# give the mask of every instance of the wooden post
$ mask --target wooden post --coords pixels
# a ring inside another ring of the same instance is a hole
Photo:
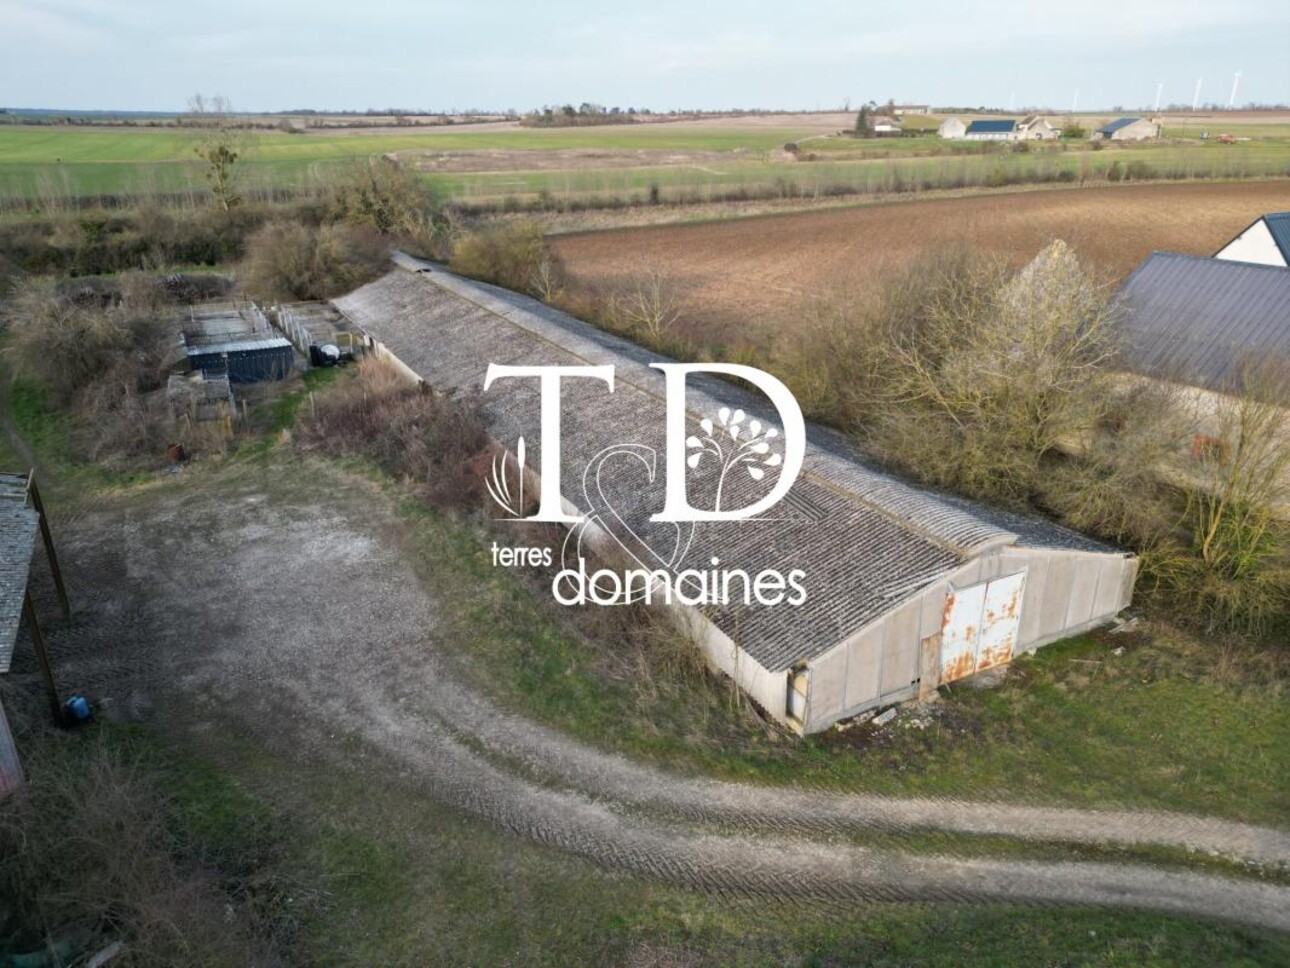
[[[55,549],[47,517],[34,476],[34,471],[29,474],[27,488],[33,507],[38,514],[43,543],[52,572],[60,605],[65,619],[71,619],[70,602]]]
[[[26,619],[37,657],[53,717],[56,723],[61,725],[63,721],[62,708],[45,644],[30,593],[24,592],[23,613]]]

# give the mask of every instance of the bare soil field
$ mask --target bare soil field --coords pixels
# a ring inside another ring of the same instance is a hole
[[[964,244],[980,248],[1022,265],[1054,237],[1071,242],[1090,266],[1111,284],[1123,278],[1154,249],[1209,256],[1263,212],[1290,210],[1290,182],[1171,184],[1021,192],[921,201],[909,201],[714,222],[567,234],[552,238],[574,281],[595,288],[623,285],[641,271],[655,266],[674,282],[691,335],[710,342],[767,341],[787,333],[812,300],[836,295],[861,296],[886,274],[932,248]]]
[[[739,157],[759,158],[761,153],[739,148],[726,151],[708,150],[678,150],[643,148],[625,149],[569,148],[565,149],[504,149],[449,151],[441,152],[421,150],[391,152],[402,163],[422,172],[446,172],[563,171],[583,169],[630,168],[663,165],[699,166],[704,170],[711,171]]]

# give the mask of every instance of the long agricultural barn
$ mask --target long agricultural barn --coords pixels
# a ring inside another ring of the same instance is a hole
[[[1130,603],[1137,560],[1058,526],[917,488],[861,462],[839,434],[808,424],[804,469],[787,496],[758,519],[698,524],[694,533],[645,522],[663,506],[664,376],[648,364],[669,360],[512,292],[460,279],[428,263],[400,257],[399,268],[335,303],[412,377],[441,392],[479,392],[489,364],[615,366],[615,389],[589,379],[565,380],[562,389],[562,494],[567,512],[589,516],[592,546],[625,549],[637,560],[654,560],[674,575],[684,569],[733,568],[749,575],[800,570],[807,600],[800,604],[736,604],[713,608],[674,607],[695,632],[710,662],[736,680],[771,716],[801,732],[813,732],[867,709],[924,694],[939,685],[1009,661],[1018,653],[1106,622]],[[761,395],[708,376],[691,376],[686,397],[687,434],[719,437],[727,419],[751,430],[779,423],[777,414]],[[540,449],[539,392],[534,379],[495,382],[482,399],[491,433],[507,449],[524,437],[532,452]],[[728,507],[746,507],[768,490],[775,475],[719,471],[719,462],[698,454],[687,489],[694,507],[711,507],[723,484]],[[651,474],[650,452],[659,456],[658,474]]]

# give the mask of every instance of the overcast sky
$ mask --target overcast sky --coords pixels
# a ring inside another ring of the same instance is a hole
[[[877,4],[845,0],[656,0],[648,4],[576,3],[565,0],[429,0],[219,0],[208,4],[175,0],[0,0],[0,106],[180,110],[195,91],[228,96],[237,110],[368,107],[526,109],[546,104],[591,101],[613,106],[820,108],[889,98],[938,104],[1070,108],[1078,87],[1080,108],[1151,105],[1163,80],[1165,102],[1191,103],[1197,78],[1203,77],[1202,102],[1228,103],[1235,71],[1241,71],[1237,102],[1290,102],[1290,3],[1285,0],[1031,0],[925,0]]]

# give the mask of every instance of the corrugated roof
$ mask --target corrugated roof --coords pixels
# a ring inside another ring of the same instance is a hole
[[[1290,264],[1290,212],[1282,212],[1266,214],[1263,219],[1275,243],[1286,261]]]
[[[1217,390],[1232,390],[1244,364],[1278,354],[1290,359],[1290,269],[1169,253],[1155,252],[1123,283],[1115,299],[1123,314],[1127,362],[1132,369],[1155,376]]]
[[[963,561],[989,548],[1017,544],[1112,552],[1051,524],[997,513],[915,487],[862,462],[840,434],[810,424],[803,472],[789,494],[765,519],[698,525],[691,552],[679,568],[709,568],[714,555],[725,569],[805,571],[808,600],[801,607],[731,608],[715,613],[712,620],[772,672],[819,655],[917,591],[954,571]],[[668,359],[513,292],[461,279],[404,257],[403,268],[336,301],[337,306],[437,390],[478,390],[489,364],[615,365],[615,391],[589,380],[566,380],[562,392],[562,494],[586,513],[582,470],[610,444],[641,444],[664,454],[664,376],[647,364]],[[662,473],[651,484],[643,464],[619,456],[616,472],[602,476],[595,503],[612,533],[623,534],[613,518],[642,523],[662,505]],[[491,391],[483,398],[491,431],[509,447],[522,435],[528,443],[530,467],[540,466],[538,392],[532,381],[513,381],[503,392]],[[778,427],[778,418],[761,396],[715,378],[699,376],[690,379],[687,402],[693,424],[727,406]],[[772,486],[741,473],[725,479],[726,507],[746,506]],[[689,482],[691,503],[712,508],[717,478],[714,466],[700,462]],[[678,542],[674,526],[636,525],[654,547],[670,549]]]
[[[26,478],[20,475],[0,474],[0,673],[8,672],[19,625],[39,519],[37,512],[26,503]]]
[[[991,119],[987,120],[974,120],[967,126],[966,133],[1010,133],[1016,128],[1017,121],[1010,119],[1006,120]]]
[[[1123,117],[1109,123],[1098,130],[1104,134],[1109,135],[1139,120],[1139,117]]]
[[[217,354],[289,348],[293,345],[289,340],[280,336],[269,336],[259,339],[242,339],[187,347],[186,352],[189,357]]]

